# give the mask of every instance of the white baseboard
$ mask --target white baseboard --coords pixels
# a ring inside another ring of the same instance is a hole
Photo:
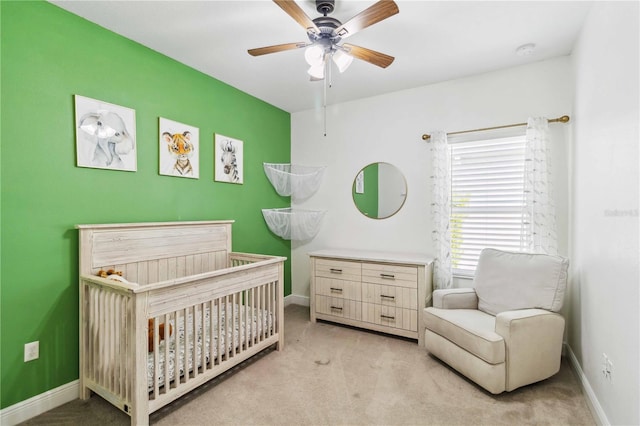
[[[309,307],[310,305],[309,297],[291,294],[291,295],[286,296],[284,299],[285,306],[292,304],[300,305]]]
[[[8,407],[0,411],[0,424],[4,426],[12,426],[27,420],[66,403],[67,403],[79,398],[79,381],[75,380],[66,384]]]
[[[595,420],[599,425],[606,426],[610,426],[610,423],[592,388],[577,359],[570,346],[565,343],[564,345],[566,354],[570,362],[580,381],[587,399],[587,404]]]

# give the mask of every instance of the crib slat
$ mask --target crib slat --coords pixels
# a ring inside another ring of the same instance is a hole
[[[125,368],[125,377],[127,378],[125,396],[125,401],[131,401],[133,398],[133,388],[132,390],[133,382],[132,377],[134,377],[135,373],[134,365],[135,361],[129,354],[133,353],[134,349],[131,345],[131,340],[125,335],[126,343]],[[133,309],[135,305],[130,299],[127,303],[126,314],[126,322],[127,330],[132,329],[135,325],[133,319]]]
[[[213,368],[215,364],[214,353],[214,334],[215,304],[214,300],[209,300],[209,313],[210,311],[209,320],[209,342],[208,346],[209,358],[209,362],[210,368]]]
[[[266,286],[262,285],[258,287],[259,291],[259,307],[256,313],[259,319],[258,321],[259,325],[258,338],[260,342],[264,340],[264,330],[265,328],[263,323],[264,319],[262,314],[264,310],[264,297],[265,287]]]
[[[206,353],[207,349],[206,340],[206,332],[207,330],[206,325],[207,325],[206,316],[207,307],[205,303],[201,303],[201,316],[200,327],[201,331],[199,335],[201,339],[201,354],[200,358],[201,372],[204,373],[206,372]]]
[[[164,392],[167,393],[170,388],[169,382],[170,384],[169,368],[170,362],[169,353],[169,349],[172,345],[177,346],[174,342],[175,342],[175,336],[177,335],[177,331],[174,327],[173,333],[171,328],[172,316],[175,318],[175,314],[173,313],[165,314],[165,338],[164,357],[164,361],[163,365],[164,369],[164,373],[163,375],[164,379],[162,383],[164,387]],[[173,323],[177,324],[174,318]]]
[[[189,319],[189,315],[192,311],[192,307],[185,308],[184,319],[185,317],[184,326],[184,354],[182,363],[183,365],[183,383],[187,383],[190,379],[189,374],[189,347],[191,344],[190,333],[188,333]]]
[[[224,356],[223,361],[227,361],[229,357],[229,329],[230,327],[229,322],[230,316],[229,307],[230,309],[229,302],[229,296],[225,294],[224,299],[224,335],[223,333],[224,339],[223,352]]]
[[[184,310],[180,311],[176,311],[176,338],[175,345],[176,351],[174,361],[174,381],[176,388],[180,382],[180,378],[179,371],[181,367],[179,356],[179,350],[180,338],[179,329],[181,321],[186,321],[181,317],[184,311]]]
[[[270,312],[270,298],[271,290],[270,283],[264,284],[265,292],[265,298],[264,309],[261,313],[261,317],[263,318],[263,329],[264,327],[263,333],[264,339],[269,338],[269,321],[268,312]]]
[[[121,365],[120,364],[121,360],[120,356],[121,350],[120,345],[121,341],[120,337],[122,328],[120,313],[122,296],[114,294],[114,298],[112,307],[113,323],[114,330],[115,332],[112,344],[113,348],[112,357],[114,365],[112,374],[113,380],[113,392],[120,396],[121,377],[120,376]]]
[[[229,320],[230,325],[230,329],[229,333],[230,339],[229,343],[230,347],[231,357],[235,357],[236,353],[235,336],[235,322],[237,313],[236,312],[236,293],[231,294],[231,314]]]
[[[217,298],[217,324],[218,328],[217,339],[217,357],[216,355],[218,365],[221,363],[222,359],[222,302],[222,298]]]
[[[152,339],[153,355],[152,354],[154,370],[152,375],[153,385],[153,393],[156,397],[159,393],[159,374],[160,370],[159,365],[159,343],[160,339],[159,324],[159,318],[155,317],[153,320],[153,341]]]
[[[271,313],[273,310],[272,300],[273,296],[273,283],[271,282],[267,284],[268,291],[268,295],[267,310],[266,309],[267,315],[266,321],[267,323],[267,336],[271,336],[271,331],[269,313]]]
[[[198,376],[198,366],[197,347],[198,339],[197,335],[198,325],[197,317],[200,310],[200,305],[193,306],[192,327],[192,341],[190,345],[192,367],[191,369],[192,373],[192,377],[195,378]]]
[[[249,346],[249,329],[251,325],[249,321],[249,303],[248,299],[249,295],[248,289],[243,292],[244,322],[245,326],[243,327],[244,337],[244,345],[245,351]]]
[[[117,339],[117,335],[114,312],[115,299],[116,295],[115,293],[108,293],[108,308],[107,313],[110,332],[109,340],[107,342],[108,347],[107,350],[108,355],[107,359],[108,365],[108,379],[106,385],[112,391],[115,387],[115,372],[114,370],[116,365],[115,360],[116,356],[115,349],[115,340]]]
[[[100,374],[98,378],[98,383],[102,384],[105,382],[106,372],[106,364],[104,355],[106,343],[105,342],[108,338],[108,327],[106,327],[106,312],[105,293],[101,291],[100,296],[100,311],[99,328],[104,331],[103,338],[98,340],[99,344],[100,370]]]
[[[256,320],[256,289],[255,287],[251,289],[251,346],[254,346],[257,338],[258,324]]]

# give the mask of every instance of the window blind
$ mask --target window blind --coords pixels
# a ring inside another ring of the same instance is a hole
[[[452,266],[454,273],[462,275],[471,275],[476,267],[480,252],[483,248],[488,247],[512,251],[520,251],[524,248],[529,228],[524,221],[524,177],[525,155],[525,135],[523,135],[455,143],[450,144],[451,156],[451,216],[450,220],[452,259]]]

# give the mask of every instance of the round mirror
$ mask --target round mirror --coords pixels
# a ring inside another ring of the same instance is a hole
[[[405,178],[398,168],[391,164],[383,162],[369,164],[365,167],[357,174],[352,187],[352,194],[355,205],[361,213],[368,217],[376,219],[383,219],[391,216],[398,212],[405,202],[407,194],[407,187]]]

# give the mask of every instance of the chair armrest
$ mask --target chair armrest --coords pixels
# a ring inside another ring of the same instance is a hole
[[[560,365],[565,321],[561,315],[541,309],[524,309],[520,310],[500,312],[496,317],[495,332],[504,338],[505,342],[507,378],[506,389],[507,391],[548,378],[559,371]]]
[[[453,289],[438,289],[433,292],[433,306],[437,308],[450,309],[477,309],[478,303],[478,299],[474,289],[472,288],[455,288]]]

